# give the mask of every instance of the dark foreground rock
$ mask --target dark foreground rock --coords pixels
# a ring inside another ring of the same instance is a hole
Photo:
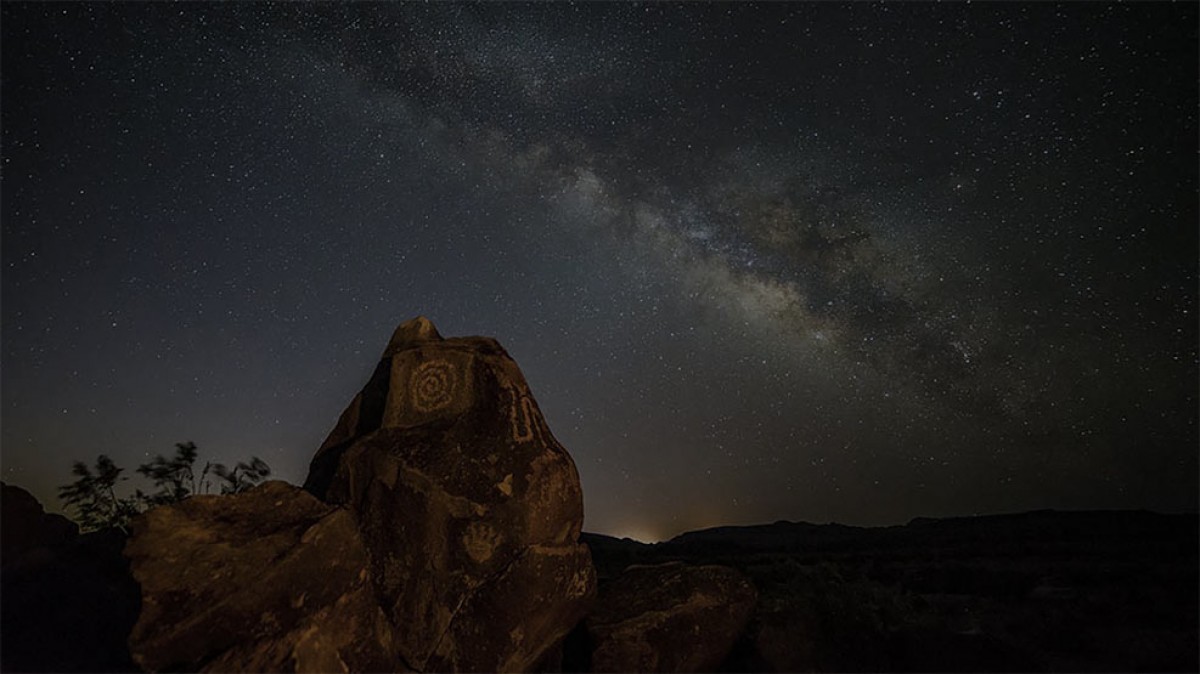
[[[753,672],[828,671],[1198,671],[1200,636],[1198,621],[1200,527],[1195,514],[1161,514],[1143,511],[1040,511],[1016,514],[914,521],[906,526],[868,528],[784,522],[692,532],[653,546],[586,534],[601,578],[602,603],[605,578],[617,578],[624,566],[678,560],[693,564],[721,564],[736,567],[751,578],[760,596],[755,614],[720,670]]]
[[[0,522],[4,523],[0,531],[0,564],[10,566],[30,551],[62,544],[72,540],[80,533],[77,525],[61,515],[46,513],[41,503],[27,491],[22,488],[0,482]]]
[[[24,554],[12,557],[5,553],[3,568],[0,572],[0,670],[7,672],[120,672],[137,671],[126,646],[126,639],[139,613],[139,588],[130,575],[128,562],[120,555],[126,536],[117,529],[108,529],[29,548]],[[6,511],[2,530],[7,537],[10,521]]]
[[[756,590],[740,572],[724,566],[690,566],[676,563],[630,567],[603,590],[595,609],[588,617],[581,631],[577,631],[570,646],[574,653],[566,668],[602,672],[710,672],[718,669],[747,625],[756,601]],[[590,651],[581,659],[578,652],[580,648]]]
[[[397,328],[372,379],[352,402],[314,458],[304,490],[274,482],[236,496],[201,496],[149,511],[136,520],[126,552],[142,591],[143,608],[128,644],[138,665],[154,670],[332,672],[349,671],[525,671],[544,663],[588,610],[596,588],[589,550],[578,542],[583,512],[579,479],[569,454],[552,436],[519,369],[495,340],[484,338],[443,339],[426,319],[416,319]]]

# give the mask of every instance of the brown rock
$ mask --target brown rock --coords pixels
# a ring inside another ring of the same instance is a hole
[[[426,319],[416,319],[397,328],[372,379],[353,401],[314,458],[305,491],[275,481],[234,496],[197,496],[137,517],[125,552],[142,593],[142,612],[128,642],[135,662],[149,670],[260,671],[521,671],[538,664],[582,618],[596,589],[588,548],[578,543],[582,514],[581,490],[573,462],[549,431],[519,369],[494,339],[443,339]]]
[[[390,626],[374,601],[366,571],[366,557],[352,514],[327,505],[297,487],[273,480],[242,494],[227,496],[196,496],[174,505],[155,508],[136,519],[125,552],[142,593],[142,610],[128,642],[135,662],[146,670],[259,671],[293,672],[388,671],[395,669]]]
[[[726,657],[749,620],[757,598],[755,589],[739,571],[723,566],[687,566],[677,562],[652,566],[631,566],[606,588],[585,624],[592,645],[591,670],[595,672],[714,672]]]
[[[398,327],[370,381],[351,403],[313,459],[305,487],[327,503],[347,505],[356,515],[369,560],[371,585],[391,623],[397,626],[394,643],[403,662],[414,669],[444,671],[518,671],[530,668],[582,618],[594,594],[595,578],[587,548],[578,542],[582,518],[582,497],[577,471],[567,451],[554,439],[517,365],[495,340],[479,337],[443,339],[429,321],[419,317]]]

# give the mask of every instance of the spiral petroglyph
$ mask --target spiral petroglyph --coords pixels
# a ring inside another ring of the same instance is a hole
[[[413,407],[420,412],[432,412],[448,406],[454,400],[456,381],[454,367],[445,360],[432,360],[423,363],[416,369],[410,380],[409,392]]]

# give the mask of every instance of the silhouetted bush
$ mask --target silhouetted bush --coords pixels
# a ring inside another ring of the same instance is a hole
[[[231,469],[220,463],[206,462],[198,473],[195,469],[199,450],[194,442],[176,443],[176,453],[170,458],[160,455],[137,468],[136,472],[152,481],[154,490],[148,494],[137,488],[132,496],[123,497],[117,496],[116,483],[129,479],[120,475],[125,469],[116,466],[110,457],[101,454],[96,460],[94,470],[83,462],[75,462],[72,472],[77,480],[59,488],[59,495],[66,505],[74,509],[76,520],[85,531],[114,527],[125,531],[131,518],[147,508],[179,502],[192,495],[209,493],[214,483],[207,478],[215,476],[221,494],[240,493],[264,481],[271,473],[268,463],[254,456],[249,463],[239,462]]]
[[[123,471],[106,455],[100,455],[95,461],[95,474],[87,464],[78,461],[74,463],[72,473],[78,479],[59,488],[59,495],[66,505],[75,508],[76,519],[84,531],[114,527],[125,530],[129,519],[140,511],[137,497],[131,498],[121,498],[116,495],[115,485],[128,478],[119,477]]]

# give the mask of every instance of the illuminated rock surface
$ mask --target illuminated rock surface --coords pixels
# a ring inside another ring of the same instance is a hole
[[[580,483],[572,459],[551,434],[518,367],[495,340],[483,338],[442,339],[430,322],[420,317],[397,328],[374,375],[346,410],[314,458],[304,490],[274,482],[233,497],[195,497],[177,505],[154,509],[139,519],[125,553],[142,588],[143,611],[129,642],[135,660],[145,668],[224,671],[522,671],[534,667],[584,616],[595,593],[595,576],[587,547],[578,542],[583,513]]]
[[[125,553],[143,593],[141,615],[129,639],[134,660],[146,670],[267,671],[381,671],[391,668],[391,629],[373,599],[365,571],[366,557],[351,513],[326,505],[297,487],[281,482],[269,482],[247,492],[228,496],[194,496],[177,505],[155,508],[136,520]]]
[[[330,504],[344,504],[357,515],[370,562],[371,581],[385,612],[398,627],[395,644],[402,661],[416,670],[518,671],[530,668],[582,618],[594,593],[594,575],[588,550],[578,542],[583,513],[579,479],[569,454],[552,436],[517,365],[493,338],[443,339],[429,321],[420,317],[398,327],[370,381],[351,403],[315,457],[305,487]]]

